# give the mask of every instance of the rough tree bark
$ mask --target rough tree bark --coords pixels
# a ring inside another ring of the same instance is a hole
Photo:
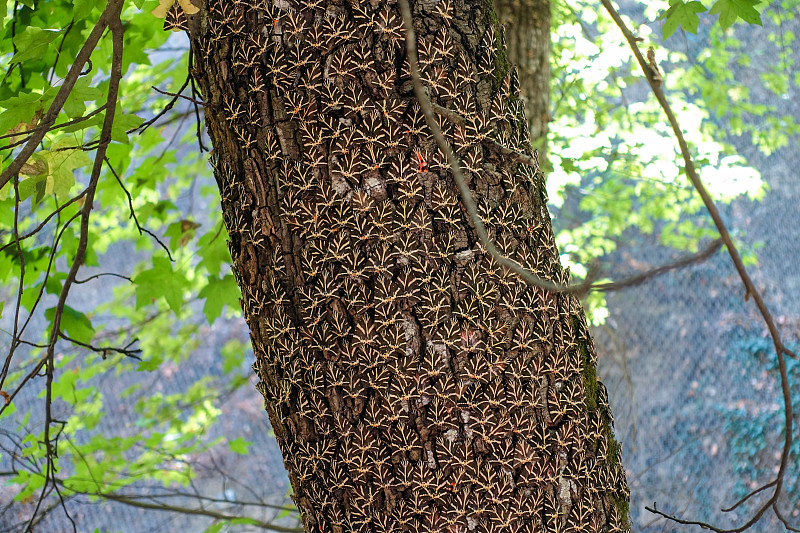
[[[499,22],[505,29],[506,48],[509,62],[517,67],[520,83],[520,92],[525,103],[525,108],[531,139],[535,146],[540,147],[540,159],[546,146],[545,139],[549,117],[550,71],[549,57],[551,49],[550,40],[551,12],[549,0],[495,0],[494,4]]]
[[[594,347],[579,302],[573,297],[528,287],[500,267],[480,248],[443,156],[437,149],[414,98],[404,51],[404,31],[396,3],[381,1],[357,3],[344,0],[208,0],[187,21],[176,3],[167,24],[188,29],[195,58],[192,73],[201,86],[233,264],[256,357],[254,366],[306,530],[326,532],[481,531],[626,531],[628,492],[604,387],[596,380]],[[424,79],[435,102],[468,118],[464,127],[441,120],[441,126],[463,162],[484,220],[502,251],[542,276],[564,284],[569,276],[560,265],[545,204],[542,173],[500,157],[489,138],[526,153],[531,148],[515,70],[509,68],[491,0],[423,0],[412,5]]]

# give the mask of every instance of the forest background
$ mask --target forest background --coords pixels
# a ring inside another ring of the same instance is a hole
[[[290,531],[298,527],[282,462],[253,382],[248,334],[241,315],[202,126],[202,108],[154,90],[197,98],[186,78],[188,59],[185,37],[162,31],[163,21],[152,15],[158,1],[135,1],[124,9],[126,45],[120,106],[90,228],[92,246],[64,316],[52,391],[58,441],[58,490],[52,490],[34,516],[35,531],[70,531],[73,519],[79,531],[247,531],[259,527]],[[718,510],[770,478],[780,450],[782,411],[771,345],[726,257],[719,253],[707,261],[614,293],[592,292],[585,302],[595,327],[601,372],[608,386],[632,493],[632,518],[638,530],[670,530],[674,526],[643,509],[654,501],[677,515],[725,523],[731,518]],[[798,204],[800,151],[797,1],[672,2],[622,2],[620,7],[645,48],[653,45],[670,103],[677,111],[703,177],[717,200],[789,343],[795,349],[800,336]],[[685,175],[675,141],[619,30],[595,2],[552,2],[551,117],[547,141],[548,193],[562,259],[579,278],[596,257],[610,278],[622,278],[703,248],[716,233]],[[0,531],[23,531],[31,520],[45,477],[43,378],[25,379],[42,355],[57,298],[78,243],[75,219],[92,160],[89,149],[98,133],[110,66],[110,39],[102,39],[57,122],[91,116],[48,134],[21,174],[17,192],[9,185],[0,190],[0,331],[5,362],[1,389],[8,400],[0,413]],[[105,2],[93,0],[39,3],[29,0],[0,5],[3,16],[0,99],[0,132],[10,132],[0,139],[5,169],[23,132],[37,125]],[[800,516],[798,469],[788,471],[784,507],[795,520]],[[29,233],[57,208],[59,212],[17,249],[12,232]],[[789,360],[795,403],[800,395],[797,363]],[[174,106],[148,128],[142,127],[172,101]],[[776,531],[767,518],[754,530]],[[790,461],[797,465],[800,446],[795,442]],[[12,343],[15,331],[28,343]]]

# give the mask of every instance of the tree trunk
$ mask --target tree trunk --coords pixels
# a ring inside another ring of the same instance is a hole
[[[524,102],[532,141],[540,150],[540,159],[546,147],[545,139],[549,117],[550,72],[549,57],[551,49],[550,38],[551,12],[549,0],[495,0],[495,6],[499,21],[505,28],[505,37],[509,61],[518,68],[521,94]]]
[[[309,1],[211,0],[187,21],[195,60],[192,73],[201,87],[233,265],[256,357],[254,367],[307,532],[621,531],[627,529],[628,492],[604,390],[595,377],[595,352],[579,302],[574,297],[532,289],[499,267],[480,247],[443,156],[438,151],[415,100],[404,53],[404,32],[397,4],[383,2]],[[423,75],[435,102],[468,118],[464,128],[441,120],[447,138],[457,150],[490,233],[504,253],[549,279],[565,282],[568,275],[560,265],[545,204],[541,172],[501,157],[487,137],[526,153],[530,146],[515,73],[510,69],[490,0],[427,0],[413,5]]]

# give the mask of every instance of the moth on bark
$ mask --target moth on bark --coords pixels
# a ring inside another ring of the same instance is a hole
[[[192,73],[201,87],[231,254],[256,357],[254,366],[306,531],[449,532],[628,531],[628,493],[604,388],[594,378],[595,352],[580,305],[573,296],[531,288],[496,263],[480,245],[443,154],[437,148],[413,95],[400,10],[392,0],[206,0],[199,13],[187,15],[173,5],[167,28],[188,28],[196,62]],[[472,193],[496,243],[505,254],[544,277],[564,284],[569,276],[559,264],[540,173],[500,155],[494,142],[528,154],[532,151],[515,72],[499,61],[504,43],[490,3],[483,0],[425,0],[413,5],[423,78],[433,102],[466,118],[463,127],[439,117],[441,127],[462,161]]]

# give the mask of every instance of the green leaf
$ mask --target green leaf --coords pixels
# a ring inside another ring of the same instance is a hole
[[[238,297],[240,293],[233,276],[229,274],[220,279],[211,278],[208,284],[200,291],[199,296],[206,299],[203,310],[209,323],[212,324],[221,313],[223,306],[227,305],[233,307],[238,306]]]
[[[95,9],[100,7],[104,4],[103,0],[74,0],[73,5],[73,16],[76,21],[89,17]]]
[[[11,418],[11,415],[15,414],[17,410],[15,403],[10,403],[5,406],[5,408],[0,416],[0,419],[7,417]],[[1,400],[0,401],[5,402],[5,397],[0,396]]]
[[[54,40],[60,35],[61,31],[47,30],[33,26],[28,26],[13,39],[18,51],[11,60],[9,64],[20,63],[33,59],[41,59],[45,54],[47,49]]]
[[[59,295],[63,287],[63,281],[67,276],[67,272],[56,272],[48,277],[45,283],[45,289],[48,294]]]
[[[247,441],[240,437],[232,440],[228,440],[228,444],[231,451],[240,455],[248,455],[248,448],[252,443],[251,441]]]
[[[145,121],[136,115],[132,114],[123,113],[122,108],[118,106],[111,132],[112,140],[125,144],[129,143],[128,131],[138,127]]]
[[[64,105],[63,110],[70,118],[75,118],[81,116],[85,113],[86,109],[84,102],[89,101],[95,101],[99,99],[104,95],[103,91],[95,87],[90,86],[92,79],[85,75],[77,80]]]
[[[31,93],[23,93],[0,102],[0,106],[7,110],[0,114],[0,131],[10,132],[14,127],[16,132],[36,125],[34,124],[29,124],[33,118],[37,110],[41,110],[43,95],[33,92]]]
[[[45,182],[44,194],[50,194],[55,193],[59,201],[63,202],[69,199],[69,192],[75,183],[74,170],[91,164],[93,160],[81,149],[69,148],[77,145],[76,141],[69,138],[64,138],[52,145],[52,149],[40,151],[39,155],[46,165],[47,171],[39,176],[45,176]]]
[[[216,276],[219,274],[222,264],[229,264],[231,260],[230,252],[225,244],[227,234],[223,224],[220,221],[218,229],[212,229],[203,235],[198,240],[198,246],[197,255],[202,258],[198,266],[205,267],[209,275]]]
[[[137,309],[150,302],[163,296],[172,310],[177,314],[183,302],[183,290],[187,284],[187,280],[181,273],[174,271],[170,262],[166,257],[153,256],[153,268],[145,271],[136,276],[133,281],[136,286],[136,305]]]
[[[170,249],[177,249],[186,246],[191,240],[194,237],[195,231],[200,225],[200,224],[188,219],[181,219],[180,221],[172,223],[164,234],[164,237],[168,237],[170,240]]]
[[[692,33],[696,35],[699,23],[699,18],[696,14],[707,10],[700,1],[691,1],[686,3],[682,0],[670,0],[670,8],[658,18],[666,20],[663,27],[663,39],[667,39],[676,31],[679,26]]]
[[[69,306],[65,305],[61,316],[60,329],[70,337],[78,341],[86,343],[90,342],[93,336],[95,331],[89,318],[84,314]],[[55,315],[56,307],[52,307],[45,310],[45,317],[52,325]]]
[[[150,372],[157,369],[163,361],[163,358],[157,355],[153,355],[150,359],[140,361],[137,367],[137,371],[145,371]]]
[[[710,10],[709,14],[719,14],[719,22],[722,29],[727,29],[739,18],[751,24],[762,25],[760,14],[754,7],[760,3],[760,0],[718,0]]]

